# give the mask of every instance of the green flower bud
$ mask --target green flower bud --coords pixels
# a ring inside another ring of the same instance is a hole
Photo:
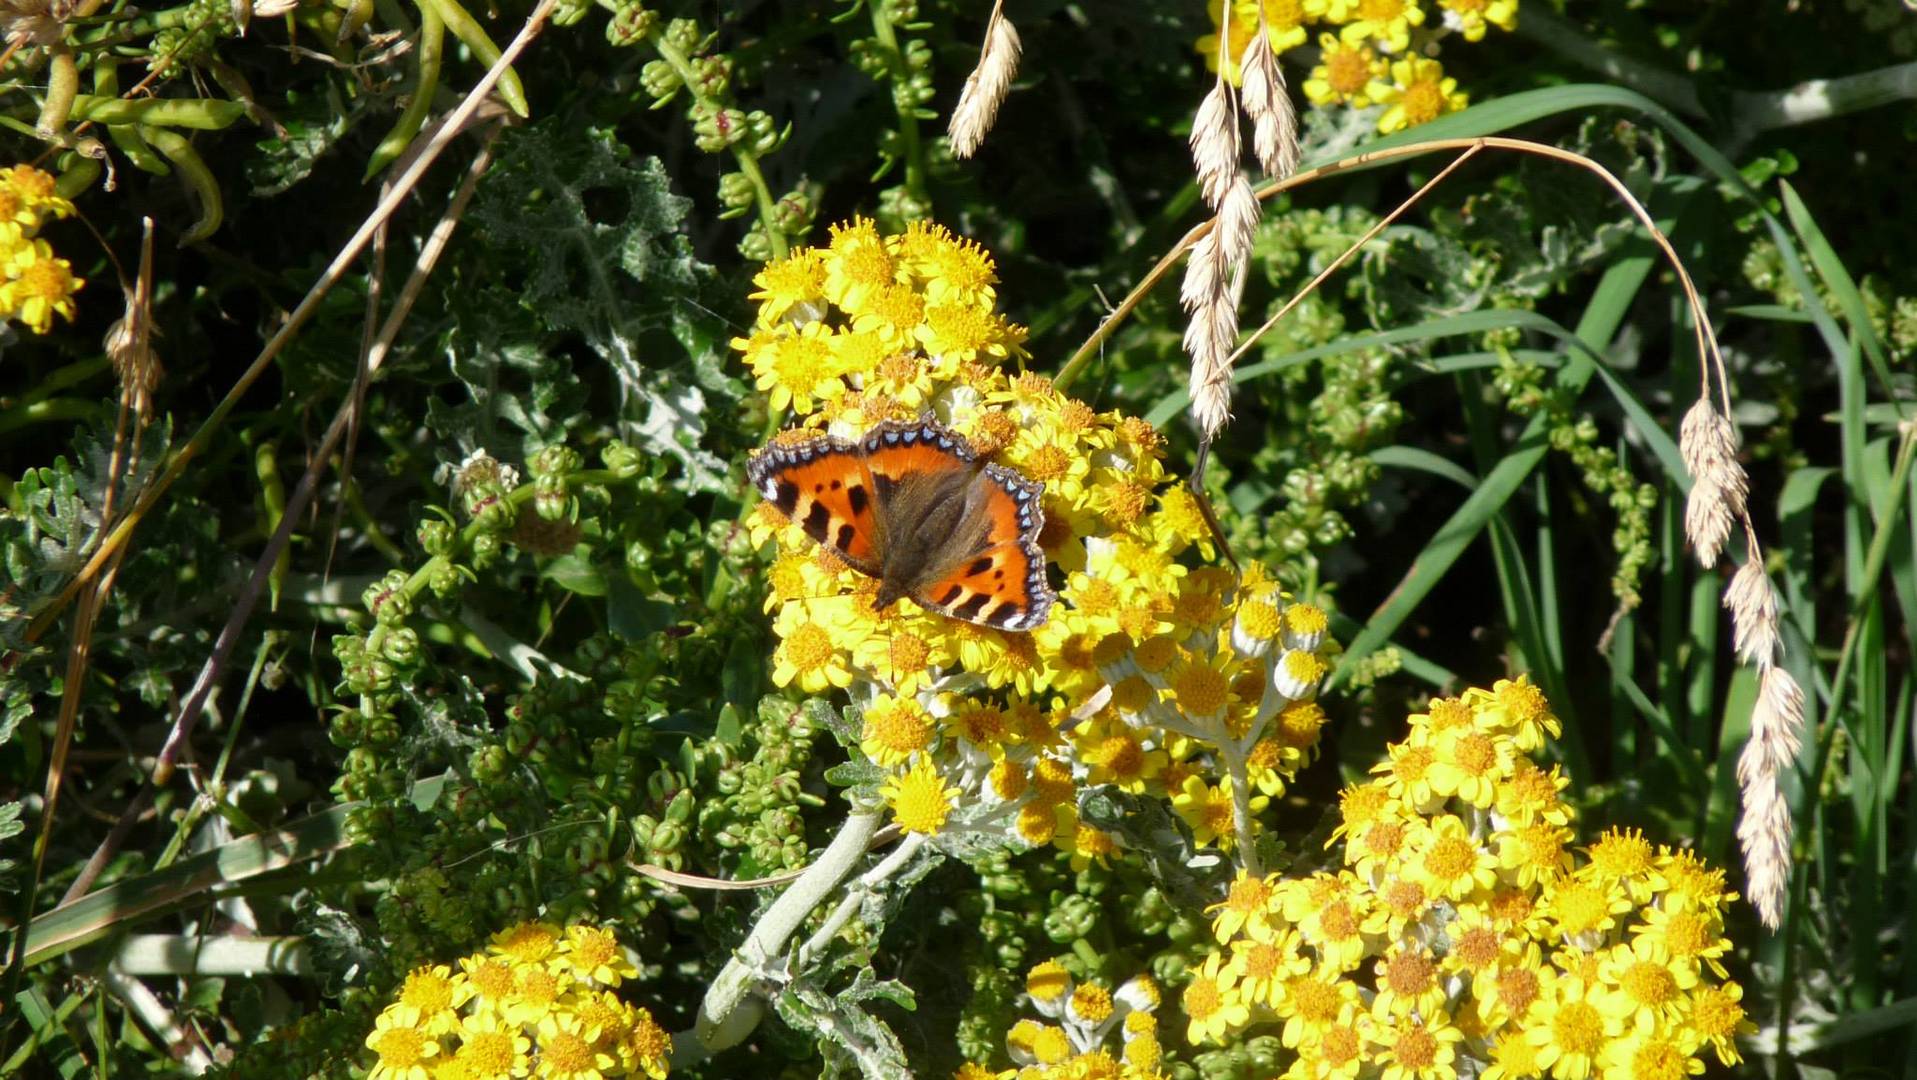
[[[738,249],[741,255],[749,261],[762,263],[771,260],[773,253],[773,247],[762,222],[755,221],[739,242]]]
[[[329,723],[328,733],[330,741],[336,746],[349,750],[359,747],[364,735],[364,717],[358,710],[348,708],[337,712]]]
[[[772,117],[763,111],[754,110],[746,114],[745,122],[746,130],[745,139],[748,149],[757,156],[766,156],[778,150],[783,144],[786,133],[778,130]]]
[[[402,626],[388,633],[380,645],[383,658],[398,668],[409,668],[417,664],[420,658],[421,648],[418,634],[411,628]]]
[[[640,73],[640,86],[654,99],[653,108],[659,108],[671,101],[683,86],[678,72],[668,61],[656,59],[645,64]]]
[[[450,562],[441,562],[434,565],[428,572],[427,584],[436,598],[445,599],[455,594],[461,582],[463,576],[458,566]]]
[[[693,84],[702,95],[711,99],[723,99],[728,91],[733,67],[731,58],[722,54],[699,58],[690,65],[693,70]]]
[[[657,25],[657,14],[638,4],[631,4],[616,12],[607,24],[606,33],[608,42],[616,47],[624,47],[640,43],[652,33]]]
[[[378,581],[368,586],[362,593],[362,604],[381,626],[389,626],[398,624],[411,614],[411,599],[404,591],[409,577],[405,571],[396,569],[387,573]]]
[[[729,172],[721,175],[718,190],[720,201],[726,209],[725,217],[735,217],[751,209],[756,200],[756,188],[745,174],[737,172]]]
[[[451,522],[439,517],[430,517],[421,521],[416,532],[416,538],[422,549],[430,556],[442,556],[450,552],[457,536],[457,530]]]
[[[605,445],[600,452],[601,461],[605,468],[622,478],[630,477],[643,469],[646,460],[642,454],[624,442],[616,440]]]
[[[696,22],[688,18],[675,18],[669,22],[664,31],[663,39],[668,46],[685,54],[689,57],[702,53],[708,40],[703,37]]]
[[[503,548],[503,543],[498,535],[491,533],[482,533],[475,537],[472,547],[472,564],[475,570],[483,570],[490,567],[499,557]]]
[[[542,520],[553,522],[573,520],[577,513],[577,501],[570,491],[566,477],[562,475],[539,476],[534,482],[533,509]]]
[[[694,120],[694,143],[699,149],[708,153],[718,153],[744,138],[748,133],[746,117],[740,110],[729,108],[712,109],[704,106],[697,106],[692,113]]]
[[[578,452],[565,445],[554,445],[536,453],[528,463],[528,473],[535,479],[557,476],[563,477],[579,469],[583,461]]]

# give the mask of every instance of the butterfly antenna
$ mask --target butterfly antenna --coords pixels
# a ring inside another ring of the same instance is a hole
[[[1188,486],[1214,540],[1236,572],[1242,569],[1223,531],[1212,504],[1204,480],[1208,464],[1211,442],[1210,437],[1202,437],[1199,444]]]

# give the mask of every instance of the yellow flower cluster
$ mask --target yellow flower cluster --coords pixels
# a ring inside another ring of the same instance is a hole
[[[855,440],[878,422],[931,415],[968,440],[976,452],[1044,484],[1042,548],[1065,582],[1046,622],[1031,633],[1011,633],[929,613],[906,602],[876,611],[877,582],[842,565],[767,502],[754,509],[752,540],[777,543],[767,610],[776,608],[774,682],[814,693],[845,687],[863,712],[862,750],[891,774],[881,790],[901,828],[938,833],[962,804],[977,811],[967,828],[1010,828],[1027,845],[1055,844],[1082,865],[1110,854],[1112,838],[1078,822],[1074,799],[1080,782],[1183,797],[1201,836],[1229,845],[1232,829],[1216,830],[1219,791],[1229,824],[1232,788],[1208,786],[1196,763],[1213,746],[1267,796],[1277,791],[1313,749],[1322,715],[1308,701],[1324,671],[1325,613],[1284,599],[1268,580],[1183,565],[1186,552],[1216,556],[1197,500],[1166,477],[1161,436],[1143,419],[1092,409],[1034,374],[1010,375],[988,361],[1020,355],[1024,331],[995,312],[996,269],[988,253],[935,225],[915,224],[899,235],[881,236],[869,220],[834,227],[830,244],[768,265],[755,279],[761,304],[753,334],[734,342],[777,408],[789,405],[808,429]]]
[[[1362,1074],[1389,1080],[1517,1080],[1549,1076],[1555,1080],[1678,1080],[1702,1072],[1707,1049],[1726,1065],[1741,1060],[1734,1039],[1748,1030],[1739,986],[1725,976],[1722,913],[1729,900],[1722,873],[1686,851],[1655,847],[1635,830],[1608,830],[1578,858],[1574,854],[1576,812],[1559,798],[1567,778],[1533,758],[1561,730],[1540,690],[1522,678],[1435,701],[1410,719],[1410,733],[1374,770],[1376,778],[1341,794],[1343,868],[1300,879],[1240,875],[1213,913],[1217,948],[1196,971],[1181,996],[1191,1042],[1224,1040],[1254,1025],[1271,1024],[1293,1056],[1288,1080],[1348,1080]]]
[[[1077,983],[1058,961],[1047,961],[1034,966],[1026,976],[1026,993],[1034,1009],[1049,1021],[1021,1019],[1006,1033],[1006,1048],[1015,1068],[997,1072],[980,1063],[967,1063],[954,1074],[954,1080],[1159,1080],[1161,1052],[1156,1014],[1161,998],[1156,984],[1147,976],[1134,976],[1114,992],[1094,983]]]
[[[582,925],[560,927],[529,921],[496,933],[487,948],[450,965],[427,965],[410,972],[395,999],[379,1015],[364,1044],[378,1056],[368,1080],[490,1080],[531,1076],[549,1080],[592,1080],[641,1074],[656,1080],[666,1077],[670,1038],[646,1009],[624,1003],[612,989],[639,973],[610,931]]]
[[[17,165],[0,171],[0,320],[18,320],[37,334],[47,334],[56,313],[71,321],[77,311],[72,296],[85,283],[73,275],[68,261],[55,256],[49,244],[36,235],[47,217],[65,218],[74,212],[72,204],[58,194],[53,176],[31,166]]]
[[[1509,31],[1516,26],[1518,0],[1437,0],[1436,19],[1429,19],[1422,0],[1211,0],[1210,11],[1214,32],[1199,39],[1196,47],[1213,71],[1218,70],[1222,42],[1228,79],[1239,81],[1238,63],[1262,19],[1269,44],[1278,52],[1306,43],[1310,26],[1320,26],[1316,38],[1319,57],[1302,86],[1308,101],[1317,106],[1383,107],[1377,119],[1380,132],[1391,133],[1464,108],[1469,100],[1438,63],[1413,46],[1414,32],[1425,42],[1455,32],[1471,43],[1481,40],[1490,26]]]

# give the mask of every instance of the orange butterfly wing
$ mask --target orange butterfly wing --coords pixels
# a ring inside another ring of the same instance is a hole
[[[974,513],[985,514],[989,523],[986,546],[912,597],[924,607],[947,616],[1011,631],[1028,631],[1045,623],[1056,597],[1047,579],[1044,555],[1036,541],[1045,521],[1040,501],[1044,486],[1000,465],[987,465],[976,480],[981,490],[970,493]]]
[[[860,572],[875,577],[881,573],[876,520],[876,496],[857,445],[828,435],[808,440],[768,446],[752,458],[747,467],[749,479],[765,498],[809,535]]]

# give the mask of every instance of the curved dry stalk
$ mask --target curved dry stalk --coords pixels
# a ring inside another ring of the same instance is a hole
[[[1601,164],[1582,155],[1550,145],[1522,139],[1494,136],[1431,140],[1383,150],[1366,151],[1263,184],[1255,191],[1259,201],[1331,176],[1387,162],[1452,150],[1501,150],[1544,157],[1574,165],[1598,177],[1620,196],[1672,266],[1691,310],[1701,355],[1709,358],[1722,386],[1727,386],[1724,363],[1697,288],[1670,241],[1624,183]],[[1190,248],[1213,230],[1213,222],[1207,221],[1189,230],[1141,279],[1066,362],[1053,382],[1063,389],[1077,377],[1119,325],[1166,276]],[[1725,410],[1730,409],[1727,389],[1723,396]],[[1409,202],[1414,202],[1426,193],[1422,188]]]

